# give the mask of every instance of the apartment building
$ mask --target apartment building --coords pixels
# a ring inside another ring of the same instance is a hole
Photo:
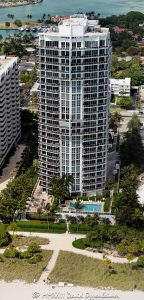
[[[111,94],[115,96],[123,96],[130,97],[131,87],[131,78],[127,78],[123,79],[110,79]]]
[[[53,176],[61,176],[64,174],[72,174],[74,179],[71,189],[71,194],[94,195],[101,192],[105,184],[107,167],[108,129],[108,113],[110,98],[109,80],[110,76],[111,48],[109,28],[101,28],[97,20],[88,20],[85,14],[76,14],[66,20],[62,20],[58,26],[53,26],[44,33],[39,34],[39,140],[40,181],[44,191],[50,192],[49,184]]]
[[[3,165],[5,158],[12,146],[16,145],[21,135],[20,116],[19,90],[18,66],[18,58],[16,57],[6,56],[2,55],[4,56],[0,56],[0,167]]]

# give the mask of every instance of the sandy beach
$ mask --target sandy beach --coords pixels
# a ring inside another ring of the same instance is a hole
[[[69,286],[62,287],[46,285],[45,283],[33,284],[26,284],[19,282],[10,283],[6,283],[1,281],[0,284],[0,299],[5,300],[29,300],[36,299],[40,300],[45,299],[60,299],[67,300],[69,299],[76,300],[80,299],[85,300],[106,299],[135,300],[143,300],[144,298],[144,292],[137,291],[129,292],[125,292],[114,290],[100,290],[91,288],[79,287],[67,287]]]
[[[110,288],[106,289],[101,288],[101,289],[85,287],[71,286],[70,287],[68,283],[64,286],[59,286],[60,284],[55,285],[53,284],[47,284],[42,280],[47,278],[53,269],[58,255],[59,251],[63,249],[77,253],[82,254],[84,250],[76,249],[71,246],[73,240],[75,240],[75,235],[64,234],[60,235],[56,234],[34,233],[18,233],[28,236],[30,235],[33,236],[47,237],[50,241],[49,245],[43,245],[42,248],[48,250],[53,250],[53,254],[51,259],[46,269],[42,273],[40,278],[38,282],[29,284],[19,281],[8,282],[0,281],[0,300],[26,300],[39,299],[37,300],[47,299],[78,300],[86,300],[105,299],[136,300],[144,300],[144,292],[135,290],[133,291],[123,291],[115,290]],[[96,253],[92,254],[90,252],[85,255],[91,255],[96,256]]]

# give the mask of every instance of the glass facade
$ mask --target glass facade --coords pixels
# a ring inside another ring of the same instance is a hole
[[[49,193],[49,182],[53,176],[61,176],[68,173],[73,175],[74,181],[71,190],[72,193],[86,194],[94,194],[103,189],[106,177],[107,157],[108,121],[109,93],[109,68],[111,53],[110,39],[108,30],[103,32],[102,28],[98,27],[98,33],[91,29],[91,36],[89,36],[89,22],[87,19],[87,27],[85,26],[83,37],[78,35],[75,37],[71,34],[66,33],[63,38],[58,30],[56,33],[50,32],[40,35],[39,50],[40,84],[39,113],[39,148],[40,170],[40,183]]]

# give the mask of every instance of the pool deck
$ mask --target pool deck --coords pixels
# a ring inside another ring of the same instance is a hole
[[[91,200],[87,201],[81,200],[80,203],[84,205],[96,205],[101,206],[101,207],[100,211],[92,210],[77,210],[78,213],[80,214],[85,213],[83,214],[98,213],[103,213],[103,208],[104,202],[100,201],[95,201]],[[73,203],[73,200],[68,200],[65,202],[66,206],[67,207],[62,208],[62,211],[65,212],[69,213],[73,212],[77,211],[74,208],[70,208],[70,203]]]

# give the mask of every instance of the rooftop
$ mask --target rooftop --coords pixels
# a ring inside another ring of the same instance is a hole
[[[45,36],[49,35],[48,36],[54,35],[52,36],[63,36],[61,37],[70,36],[75,36],[73,37],[82,36],[94,36],[94,32],[96,34],[105,34],[109,32],[109,29],[107,28],[101,28],[98,20],[88,20],[87,16],[84,14],[75,14],[71,16],[69,17],[71,18],[64,19],[59,22],[58,26],[51,26],[50,29],[49,27],[45,33],[38,34],[41,36],[44,34]]]
[[[0,76],[7,71],[9,67],[11,67],[14,62],[18,62],[17,61],[18,58],[14,56],[10,56],[0,55]]]
[[[130,84],[131,80],[131,78],[117,79],[111,78],[110,80],[111,84]]]

